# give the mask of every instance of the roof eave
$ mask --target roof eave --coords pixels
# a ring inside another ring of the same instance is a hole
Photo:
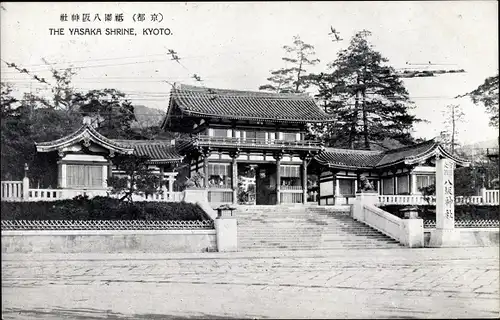
[[[56,151],[60,149],[81,141],[87,138],[92,141],[102,146],[107,149],[118,153],[127,154],[133,154],[134,150],[133,148],[127,148],[115,143],[108,139],[103,136],[94,129],[88,125],[84,125],[78,130],[74,133],[79,133],[75,135],[75,136],[68,140],[64,140],[64,138],[58,139],[53,141],[37,143],[35,142],[37,152],[47,152]]]

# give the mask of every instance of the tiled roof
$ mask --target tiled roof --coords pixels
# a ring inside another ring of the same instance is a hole
[[[351,168],[374,169],[394,165],[401,162],[410,163],[415,163],[432,155],[437,151],[444,156],[453,160],[461,165],[468,165],[467,161],[458,158],[448,153],[434,140],[430,140],[422,143],[386,151],[371,151],[347,149],[326,148],[316,159],[320,164],[327,165],[331,167],[344,168]]]
[[[325,164],[329,164],[334,167],[359,168],[373,168],[382,158],[384,156],[383,151],[374,151],[356,150],[348,149],[328,148],[324,148],[326,149],[315,158],[320,163]]]
[[[243,91],[208,88],[184,85],[178,85],[172,92],[172,102],[176,104],[184,113],[206,117],[212,117],[230,119],[255,120],[262,120],[286,122],[323,122],[332,119],[318,107],[313,98],[303,94],[282,94],[254,91]]]
[[[68,135],[56,140],[44,142],[35,143],[38,152],[48,152],[53,151],[72,143],[83,140],[88,139],[96,142],[111,150],[123,153],[130,153],[133,151],[128,148],[115,142],[112,140],[107,138],[101,134],[89,124],[85,124],[74,132]]]
[[[377,167],[382,166],[388,165],[404,160],[405,158],[418,156],[423,155],[428,152],[431,151],[437,147],[437,143],[433,140],[429,140],[415,145],[389,150],[385,152],[383,157],[377,165]]]
[[[114,142],[126,147],[134,149],[134,154],[140,156],[144,156],[149,157],[151,162],[160,163],[164,163],[181,162],[183,157],[179,154],[175,147],[176,146],[171,145],[170,140],[119,140],[115,139]]]

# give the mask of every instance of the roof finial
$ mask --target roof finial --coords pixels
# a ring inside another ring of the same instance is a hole
[[[92,121],[93,122],[91,117],[89,116],[84,116],[83,119],[83,124],[86,125],[92,125]]]

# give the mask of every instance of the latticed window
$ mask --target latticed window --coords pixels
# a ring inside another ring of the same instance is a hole
[[[264,140],[266,136],[266,132],[262,131],[246,131],[246,139],[253,139]]]
[[[218,188],[231,188],[231,184],[230,163],[209,163],[208,166],[209,183],[209,187]]]
[[[339,179],[339,183],[340,195],[354,195],[355,193],[355,180],[353,179]]]
[[[418,191],[420,191],[420,189],[426,187],[435,183],[435,175],[433,174],[431,175],[416,175],[416,186]]]
[[[390,177],[392,178],[385,178],[381,180],[382,182],[382,190],[384,195],[393,195],[394,193],[394,184],[393,180],[394,178]]]
[[[398,176],[397,179],[397,193],[400,194],[409,194],[409,176],[407,175],[403,175],[405,176]]]
[[[294,141],[298,140],[296,138],[296,133],[294,133],[284,132],[283,135],[283,140],[288,141]]]
[[[300,178],[301,176],[300,169],[300,165],[281,165],[280,167],[281,185],[286,187],[290,187],[290,189],[301,189],[301,182]]]
[[[67,187],[72,188],[102,188],[103,186],[102,174],[103,166],[99,165],[66,165],[66,181]]]
[[[228,135],[228,130],[226,129],[213,129],[213,136],[216,137],[227,137]]]

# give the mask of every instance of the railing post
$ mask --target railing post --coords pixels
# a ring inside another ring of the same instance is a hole
[[[483,204],[487,203],[486,189],[487,188],[483,187],[480,189],[481,201]]]
[[[22,199],[24,200],[28,200],[29,196],[29,179],[26,175],[23,179],[22,188]]]

